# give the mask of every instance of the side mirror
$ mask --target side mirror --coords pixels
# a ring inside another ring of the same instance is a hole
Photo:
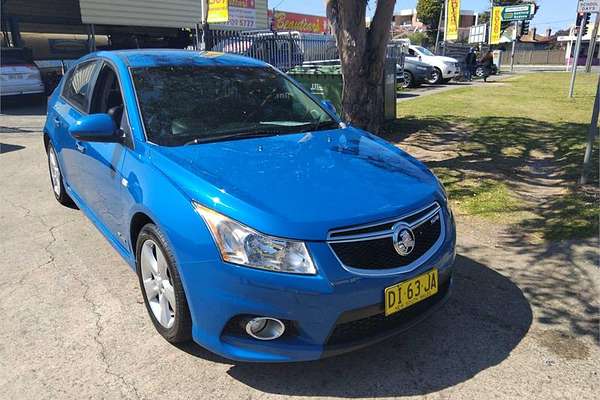
[[[321,100],[321,104],[328,110],[336,115],[337,115],[337,111],[335,107],[331,101],[327,100]]]
[[[69,134],[74,138],[81,141],[100,142],[120,142],[121,139],[118,134],[118,129],[113,119],[110,115],[103,113],[98,114],[92,114],[84,116],[69,128]]]
[[[418,56],[418,60],[421,61],[422,61],[422,56]]]

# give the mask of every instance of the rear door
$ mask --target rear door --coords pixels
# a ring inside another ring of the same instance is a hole
[[[72,138],[69,132],[69,127],[77,122],[82,116],[87,115],[89,107],[90,91],[98,69],[98,60],[89,60],[76,65],[68,74],[60,95],[48,114],[49,123],[53,126],[55,133],[54,138],[60,161],[65,182],[70,190],[75,193],[76,197],[81,198],[82,189],[80,157],[84,149],[83,143]]]

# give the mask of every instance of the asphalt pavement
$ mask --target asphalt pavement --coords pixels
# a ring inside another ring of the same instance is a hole
[[[157,335],[146,313],[137,279],[132,271],[80,211],[59,206],[51,191],[41,133],[45,106],[17,104],[3,109],[0,119],[0,269],[2,273],[0,304],[0,397],[6,399],[194,399],[353,398],[486,399],[596,399],[600,382],[598,240],[535,244],[514,242],[515,234],[501,225],[466,219],[458,220],[458,253],[453,294],[446,305],[417,327],[395,338],[351,354],[309,363],[273,365],[237,363],[222,359],[193,344],[174,347]]]

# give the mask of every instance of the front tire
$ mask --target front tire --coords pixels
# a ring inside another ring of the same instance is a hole
[[[439,68],[435,68],[431,75],[427,80],[428,83],[431,84],[437,84],[441,83],[443,78],[441,70]]]
[[[143,227],[136,242],[136,263],[139,281],[146,308],[157,331],[170,343],[179,343],[189,341],[191,337],[191,318],[187,301],[177,267],[174,255],[165,237],[156,225],[150,223]]]
[[[68,207],[73,208],[75,204],[68,194],[64,185],[63,178],[58,160],[58,156],[52,143],[50,141],[47,147],[48,169],[49,167],[50,180],[53,193],[57,201],[62,205]]]

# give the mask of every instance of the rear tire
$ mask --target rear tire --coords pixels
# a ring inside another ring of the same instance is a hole
[[[58,157],[52,142],[49,142],[47,148],[48,165],[52,190],[57,201],[62,205],[73,209],[76,205],[68,194],[64,184],[62,174],[58,160]]]
[[[404,71],[403,83],[401,85],[402,88],[411,88],[415,86],[414,79],[414,78],[411,72],[407,71]]]
[[[149,223],[141,229],[136,244],[136,266],[141,290],[146,308],[157,331],[170,343],[182,343],[190,340],[192,323],[189,308],[180,277],[173,252],[163,234],[156,225]]]

